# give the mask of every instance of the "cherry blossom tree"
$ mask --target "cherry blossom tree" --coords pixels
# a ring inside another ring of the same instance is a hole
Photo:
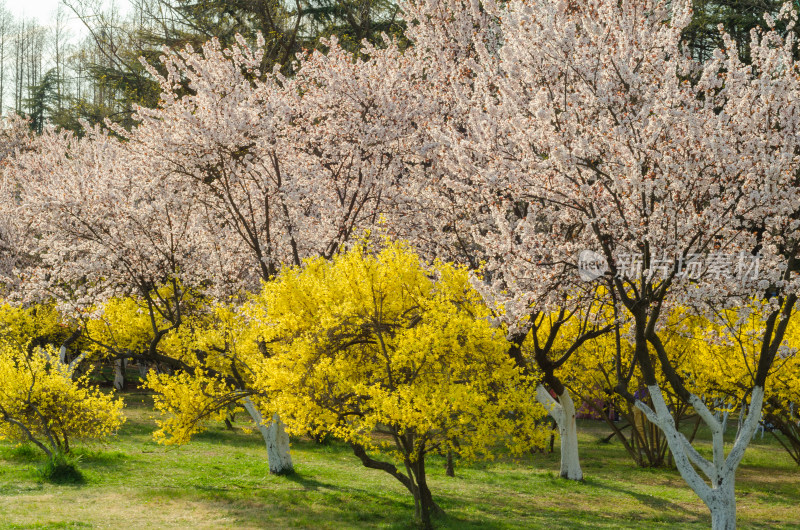
[[[329,257],[357,231],[377,224],[383,207],[397,191],[406,139],[412,132],[412,118],[397,100],[412,91],[404,75],[407,61],[394,44],[382,49],[366,46],[364,52],[371,60],[356,60],[334,40],[328,42],[328,53],[315,52],[301,58],[291,79],[276,72],[261,72],[263,41],[251,48],[240,38],[238,46],[223,50],[216,40],[209,41],[200,51],[167,52],[161,59],[167,74],[162,76],[150,68],[162,86],[161,105],[154,109],[139,108],[136,117],[142,124],[127,136],[132,150],[143,159],[154,160],[161,166],[163,178],[181,188],[206,210],[209,237],[220,248],[222,259],[220,284],[239,278],[238,288],[258,289],[258,280],[269,280],[284,264],[297,265],[308,256]]]
[[[546,297],[571,296],[573,284],[553,282],[555,271],[577,261],[582,250],[593,251],[601,262],[596,283],[607,286],[609,299],[630,317],[634,357],[649,391],[653,409],[627,392],[623,376],[618,391],[637,405],[653,423],[665,432],[678,469],[689,485],[710,508],[713,528],[735,527],[734,474],[760,418],[765,389],[796,301],[798,228],[797,83],[796,42],[769,29],[753,33],[751,45],[752,68],[739,62],[734,43],[726,37],[726,47],[705,64],[694,63],[681,48],[680,34],[692,15],[687,2],[636,1],[532,2],[521,0],[497,6],[483,5],[499,22],[503,41],[496,53],[482,53],[471,64],[472,90],[462,109],[465,119],[440,128],[443,157],[457,186],[465,187],[491,211],[497,230],[482,230],[482,243],[496,252],[503,281],[491,289],[525,303],[506,305],[511,311],[527,311],[531,296],[538,300],[537,285],[554,289]],[[767,304],[758,358],[753,366],[748,404],[732,449],[725,455],[722,428],[702,399],[688,390],[679,366],[674,365],[662,339],[665,317],[680,303],[707,312],[730,306],[747,305],[756,299]],[[679,397],[692,405],[712,431],[714,451],[710,461],[701,456],[675,428],[656,376],[661,374]],[[782,15],[793,25],[795,14],[785,9]]]
[[[27,223],[26,251],[36,257],[31,266],[19,271],[21,293],[29,299],[49,297],[60,301],[67,313],[78,314],[96,307],[115,294],[141,295],[152,319],[163,317],[174,326],[179,325],[186,290],[206,279],[203,257],[210,254],[196,227],[198,220],[196,209],[179,195],[179,190],[164,188],[154,165],[146,166],[132,158],[119,140],[97,129],[91,129],[83,139],[68,132],[47,131],[36,139],[32,150],[15,158],[10,172],[19,199],[11,211]],[[154,329],[153,349],[169,329]],[[169,296],[157,290],[163,286],[172,287]]]
[[[165,364],[172,369],[194,373],[197,363],[175,354],[164,340],[176,334],[191,315],[204,310],[203,300],[209,281],[223,276],[213,270],[220,262],[220,250],[209,236],[208,213],[178,181],[164,179],[158,160],[142,157],[127,144],[97,128],[88,130],[84,139],[67,132],[46,131],[34,141],[32,150],[15,158],[8,174],[14,176],[9,185],[18,193],[18,201],[4,213],[18,218],[27,231],[18,238],[21,248],[16,251],[33,257],[26,267],[16,270],[16,295],[26,302],[55,299],[64,313],[80,323],[85,341],[115,363],[115,387],[124,384],[123,372],[127,358]],[[124,346],[131,341],[119,340],[126,330],[106,330],[108,321],[102,313],[106,303],[124,296],[137,302],[134,318],[142,311],[149,325],[145,333],[143,351],[136,351]],[[283,434],[282,441],[264,440],[284,449],[271,463],[271,472],[284,473],[292,468],[285,431],[262,429],[262,433]],[[213,376],[236,383],[230,373],[213,372]],[[260,413],[253,418],[261,428]],[[202,358],[204,351],[191,353]]]
[[[420,105],[423,109],[412,111],[423,134],[415,138],[419,160],[408,159],[409,182],[403,196],[408,200],[395,202],[391,215],[393,233],[412,242],[425,256],[460,262],[479,272],[476,285],[496,312],[498,323],[507,327],[508,355],[529,375],[541,379],[535,396],[549,411],[559,428],[561,445],[561,476],[575,481],[584,479],[579,459],[575,404],[560,374],[575,352],[585,343],[613,329],[603,314],[604,308],[597,286],[580,282],[574,274],[574,263],[551,261],[547,279],[541,274],[529,277],[507,258],[507,248],[496,243],[509,234],[509,226],[528,216],[536,207],[523,201],[515,202],[503,183],[487,174],[487,157],[499,155],[465,144],[471,141],[488,141],[499,129],[490,116],[475,128],[476,109],[485,109],[482,97],[487,87],[477,73],[497,63],[503,40],[501,25],[492,12],[493,4],[482,5],[470,2],[408,2],[403,7],[408,19],[419,21],[410,25],[407,34],[414,46],[406,52],[414,60],[407,75],[421,81],[426,96],[420,100],[405,99],[404,106]],[[499,205],[508,206],[498,215]]]
[[[198,262],[216,295],[237,296],[258,290],[260,281],[268,281],[286,265],[299,265],[306,256],[330,257],[358,231],[378,224],[384,203],[389,203],[399,188],[406,137],[415,133],[406,108],[396,104],[401,95],[413,94],[404,75],[406,59],[393,43],[382,49],[367,46],[364,52],[371,60],[356,60],[333,40],[328,43],[328,52],[301,56],[291,79],[276,72],[261,72],[263,41],[250,48],[241,38],[236,46],[224,50],[215,39],[198,51],[165,52],[162,61],[166,75],[150,70],[162,85],[161,105],[154,109],[138,108],[139,126],[132,131],[114,130],[125,139],[125,151],[143,167],[155,167],[151,175],[192,209],[197,226],[193,226],[206,254]],[[280,440],[265,439],[268,447],[288,449],[288,439],[282,428],[265,428],[261,412],[248,397],[251,389],[242,387],[242,379],[234,377],[237,371],[248,372],[243,359],[232,356],[232,374],[216,374],[233,385],[232,397],[240,400],[266,436],[282,436]],[[275,463],[270,457],[271,472],[290,472],[292,463],[286,450]],[[279,426],[280,418],[267,414]]]
[[[14,180],[8,169],[12,158],[18,154],[27,151],[30,147],[32,139],[29,125],[25,120],[15,117],[3,119],[0,125],[0,204],[6,205],[0,211],[0,280],[4,285],[6,293],[12,289],[15,283],[13,272],[16,267],[20,266],[25,259],[20,238],[25,234],[25,228],[20,224],[20,220],[11,213],[11,209],[18,201],[17,190],[14,184]]]

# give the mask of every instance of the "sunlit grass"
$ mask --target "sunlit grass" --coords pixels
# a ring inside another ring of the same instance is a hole
[[[118,437],[105,446],[96,444],[76,450],[85,479],[84,485],[52,485],[43,482],[36,472],[44,458],[31,448],[0,444],[0,528],[219,528],[414,528],[413,500],[391,476],[363,468],[344,445],[334,443],[324,446],[296,439],[292,445],[297,474],[286,477],[270,476],[264,446],[258,435],[226,430],[220,423],[185,447],[163,447],[152,442],[153,414],[147,394],[127,393],[129,420]],[[439,528],[704,528],[710,524],[706,509],[673,470],[635,468],[619,443],[599,444],[608,431],[600,422],[581,422],[581,450],[586,482],[579,484],[558,479],[558,454],[535,454],[518,461],[504,460],[457,467],[455,478],[445,477],[443,459],[433,459],[429,467],[432,492],[448,515],[436,522]],[[742,528],[800,528],[796,510],[800,500],[800,470],[769,435],[756,439],[746,455],[737,478],[739,522]]]

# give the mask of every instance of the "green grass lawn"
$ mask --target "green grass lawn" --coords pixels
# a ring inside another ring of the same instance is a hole
[[[258,434],[226,431],[220,424],[183,447],[163,447],[152,442],[153,414],[149,395],[134,392],[126,395],[128,422],[115,440],[107,445],[93,445],[77,449],[87,481],[79,486],[58,486],[40,482],[36,470],[42,459],[32,450],[0,443],[0,528],[125,528],[407,528],[414,527],[413,500],[394,479],[382,472],[365,469],[344,445],[324,445],[295,440],[292,447],[297,474],[286,477],[270,476],[266,460],[266,451]],[[438,528],[666,528],[709,527],[710,519],[700,500],[687,488],[675,470],[636,469],[618,442],[603,445],[597,441],[609,432],[601,422],[585,421],[580,426],[585,483],[574,483],[558,479],[558,454],[536,454],[521,460],[503,460],[456,468],[457,478],[445,477],[442,459],[432,459],[429,467],[431,490],[448,515],[436,522]],[[769,435],[755,440],[747,452],[736,479],[739,521],[742,528],[800,528],[800,470]]]

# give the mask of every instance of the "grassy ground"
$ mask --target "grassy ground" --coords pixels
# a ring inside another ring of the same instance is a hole
[[[32,450],[0,443],[0,529],[37,528],[317,528],[413,528],[413,501],[396,481],[384,473],[363,468],[344,445],[319,446],[309,442],[295,441],[292,448],[297,474],[286,477],[269,476],[265,449],[258,435],[226,431],[220,424],[182,448],[166,448],[152,443],[153,416],[148,395],[133,393],[127,395],[129,421],[117,438],[108,446],[93,446],[77,450],[88,481],[82,486],[44,485],[35,472],[42,459]],[[439,528],[668,528],[707,527],[710,520],[703,505],[674,471],[635,469],[619,443],[601,444],[597,441],[608,433],[604,425],[589,420],[581,424],[582,462],[587,480],[580,484],[557,479],[558,455],[533,455],[521,461],[501,461],[456,468],[457,478],[445,477],[442,460],[434,459],[429,467],[432,493],[448,514],[437,522]],[[750,446],[737,476],[737,497],[740,526],[744,528],[799,528],[800,470],[768,435]]]

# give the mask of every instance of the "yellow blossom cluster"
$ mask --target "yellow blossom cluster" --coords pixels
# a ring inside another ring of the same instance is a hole
[[[247,308],[263,342],[270,345],[270,354],[259,364],[254,383],[271,400],[292,433],[329,433],[359,446],[398,450],[402,459],[417,459],[429,450],[448,450],[465,457],[490,456],[493,446],[501,441],[517,451],[544,444],[550,433],[536,427],[546,412],[532,399],[533,389],[508,356],[504,333],[490,323],[490,312],[470,285],[466,270],[441,262],[428,269],[413,252],[401,244],[387,244],[374,254],[363,244],[330,260],[314,259],[266,284],[261,294]]]
[[[61,362],[57,351],[53,347],[35,348],[30,351],[25,347],[5,342],[0,344],[0,380],[4,382],[0,387],[0,439],[32,442],[49,454],[69,452],[71,440],[102,439],[114,434],[126,420],[122,412],[123,402],[112,395],[90,387],[87,374],[73,379],[74,367]]]

